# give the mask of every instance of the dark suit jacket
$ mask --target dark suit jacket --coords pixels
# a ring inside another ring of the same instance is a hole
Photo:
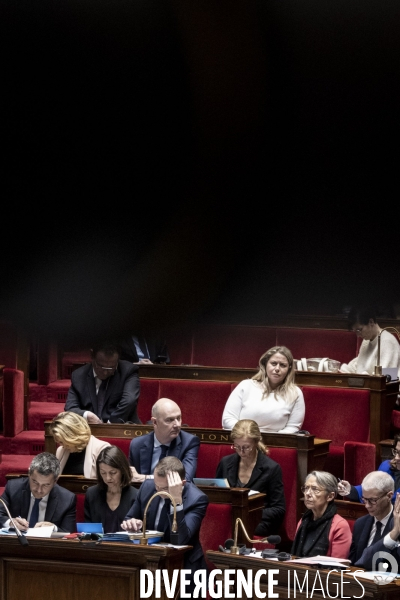
[[[101,489],[99,485],[95,485],[88,488],[85,495],[84,508],[84,516],[85,522],[97,523],[101,522],[105,532],[105,520],[106,498],[106,490]],[[121,523],[134,502],[138,494],[138,490],[134,487],[130,485],[122,489],[120,504],[116,510],[120,524]]]
[[[209,501],[207,496],[192,483],[187,483],[184,485],[182,498],[183,510],[177,511],[178,537],[178,541],[173,542],[179,545],[190,545],[194,548],[185,554],[184,567],[192,570],[203,569],[207,569],[202,548],[199,539],[199,532],[201,524],[206,512]],[[146,480],[142,484],[135,502],[125,517],[125,519],[135,518],[143,520],[144,512],[147,503],[151,496],[156,492],[153,480]],[[158,506],[160,501],[158,497],[151,502],[147,514],[146,529],[155,530],[155,520],[157,513]],[[163,542],[171,542],[170,538],[172,521],[172,515],[170,515],[164,529],[164,533]]]
[[[104,422],[119,423],[129,421],[141,425],[137,412],[137,407],[140,390],[140,385],[138,371],[138,366],[123,360],[119,360],[118,367],[115,373],[108,380],[108,385],[105,396],[105,402],[101,417]],[[86,410],[97,414],[97,399],[95,382],[92,363],[88,363],[72,372],[71,381],[64,410],[74,412],[82,416]]]
[[[278,533],[281,524],[285,515],[286,509],[282,476],[282,471],[280,465],[263,453],[258,452],[257,461],[255,465],[250,479],[246,487],[266,494],[265,507],[262,513],[262,520],[257,526],[255,532],[256,535],[266,536]],[[227,479],[231,487],[237,487],[237,482],[240,458],[236,451],[234,454],[223,457],[218,465],[215,477]]]
[[[160,340],[148,337],[145,338],[138,335],[139,344],[146,357],[146,350],[148,350],[150,360],[154,363],[163,363],[170,364],[170,359],[165,340]],[[138,362],[139,360],[136,348],[132,336],[130,336],[120,342],[121,353],[120,358],[131,362]]]
[[[76,531],[76,496],[77,495],[56,484],[50,492],[45,515],[45,520],[55,524],[59,531],[69,532],[72,533]],[[26,476],[21,478],[9,480],[1,497],[7,505],[12,517],[20,517],[27,519],[30,505],[31,493],[30,491],[29,480]],[[2,503],[0,503],[0,527],[7,521],[8,516]]]
[[[198,437],[181,430],[177,438],[172,441],[167,455],[176,457],[180,459],[184,466],[186,474],[186,480],[191,481],[195,476],[197,465],[198,452],[200,445],[200,441]],[[130,465],[135,467],[139,474],[152,474],[151,467],[154,444],[154,431],[141,437],[134,438],[130,443],[129,454],[129,459]]]
[[[400,552],[398,547],[390,550],[384,546],[383,540],[385,535],[390,532],[393,526],[393,520],[391,516],[384,530],[384,534],[380,540],[374,544],[365,548],[360,557],[353,563],[355,566],[363,568],[370,571],[373,570],[378,570],[378,564],[382,562],[387,562],[384,557],[377,560],[375,564],[373,564],[373,557],[378,552],[385,552],[393,556],[397,562],[397,567],[396,572],[399,572],[400,562]],[[355,522],[354,530],[359,520],[360,521],[367,517],[362,517]],[[394,571],[390,567],[387,572]],[[351,553],[349,557],[351,560]]]
[[[352,564],[355,564],[361,557],[367,546],[370,534],[374,521],[374,516],[366,515],[357,519],[354,525],[352,537],[352,541],[349,556]],[[382,536],[383,538],[391,529],[391,519],[389,519],[383,531]]]

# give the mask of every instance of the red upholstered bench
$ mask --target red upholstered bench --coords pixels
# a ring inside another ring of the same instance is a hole
[[[219,463],[222,458],[227,455],[231,454],[235,451],[231,449],[231,445],[225,444],[218,444],[200,443],[196,473],[196,477],[203,478],[215,478],[216,470]]]
[[[219,545],[223,545],[227,539],[231,539],[233,534],[232,529],[232,504],[218,504],[210,503],[207,508],[207,511],[200,528],[199,537],[200,541],[206,560],[207,565],[211,570],[217,567],[207,559],[206,550],[213,550],[217,551]]]
[[[269,455],[271,459],[275,460],[281,467],[282,473],[286,506],[286,513],[279,534],[282,539],[282,543],[287,544],[293,541],[297,524],[297,505],[298,501],[297,488],[298,479],[297,458],[297,450],[288,448],[271,447]]]
[[[360,484],[365,476],[376,469],[376,448],[374,444],[350,441],[346,441],[344,444],[344,475],[343,479],[355,485]]]
[[[175,401],[181,409],[183,423],[193,427],[221,428],[222,415],[225,404],[232,390],[232,384],[229,382],[209,381],[199,381],[164,379],[160,379],[159,384],[159,397],[166,397]]]
[[[140,378],[140,394],[137,408],[139,417],[143,424],[146,424],[151,418],[151,410],[154,403],[161,397],[159,394],[160,381],[158,379],[154,379]]]
[[[303,386],[302,390],[304,395],[306,409],[303,428],[319,438],[331,440],[329,453],[325,465],[325,469],[340,478],[344,478],[344,444],[348,441],[369,443],[370,413],[370,405],[369,390],[358,390],[352,389]]]

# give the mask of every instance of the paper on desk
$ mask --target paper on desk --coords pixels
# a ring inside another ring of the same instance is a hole
[[[260,492],[256,490],[249,490],[248,495],[249,496],[256,494],[257,494]]]
[[[400,576],[398,573],[390,573],[392,572],[387,573],[383,571],[368,571],[357,570],[348,574],[354,576],[357,578],[363,578],[371,580],[377,582],[385,583],[389,583]]]
[[[53,533],[54,527],[53,525],[51,526],[31,528],[27,529],[26,537],[37,537],[50,538],[52,533]]]
[[[314,565],[315,564],[319,565],[336,566],[343,568],[344,567],[351,564],[351,562],[349,559],[345,559],[326,556],[320,555],[300,558],[296,559],[291,559],[284,562]]]

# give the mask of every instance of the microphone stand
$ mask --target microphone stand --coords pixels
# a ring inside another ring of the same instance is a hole
[[[23,535],[16,525],[16,524],[13,519],[6,504],[2,498],[0,498],[0,501],[4,506],[10,521],[14,527],[16,532],[16,534],[20,543],[25,546],[29,545],[27,538]]]
[[[154,498],[158,496],[163,496],[168,497],[171,501],[173,505],[173,511],[174,509],[173,517],[173,521],[171,529],[171,539],[173,538],[173,534],[176,534],[178,531],[176,516],[176,503],[174,498],[169,493],[164,491],[160,491],[155,493],[149,500],[146,505],[143,517],[142,530],[142,536],[140,539],[140,545],[148,545],[148,539],[146,536],[146,530],[147,512],[150,505]]]
[[[235,522],[234,537],[234,543],[231,547],[231,554],[239,555],[239,548],[237,543],[238,537],[238,525],[240,524],[244,534],[248,542],[253,544],[256,543],[271,543],[268,541],[268,537],[262,538],[263,539],[251,540],[249,537],[242,521],[240,518],[237,518]]]

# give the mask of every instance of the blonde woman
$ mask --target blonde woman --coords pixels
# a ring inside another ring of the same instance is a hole
[[[49,430],[52,435],[54,440],[59,446],[56,451],[56,455],[60,462],[61,469],[61,473],[71,475],[83,475],[87,478],[95,479],[97,475],[96,466],[96,461],[99,454],[103,448],[110,446],[108,442],[99,439],[91,435],[91,431],[86,419],[75,413],[71,412],[60,412],[52,421]]]
[[[293,357],[289,349],[284,346],[275,346],[263,354],[259,361],[259,372],[251,378],[241,381],[231,393],[224,408],[222,419],[222,428],[231,430],[240,419],[253,419],[258,425],[261,432],[284,433],[296,433],[300,430],[304,420],[305,412],[305,406],[303,394],[300,388],[294,384],[294,372]]]
[[[223,457],[217,467],[216,478],[226,478],[231,487],[245,487],[266,494],[265,504],[262,513],[262,519],[255,529],[255,534],[263,537],[278,533],[286,511],[282,474],[280,465],[268,456],[268,450],[262,441],[262,436],[256,421],[245,419],[237,422],[233,428],[230,437],[233,443],[234,454]]]

